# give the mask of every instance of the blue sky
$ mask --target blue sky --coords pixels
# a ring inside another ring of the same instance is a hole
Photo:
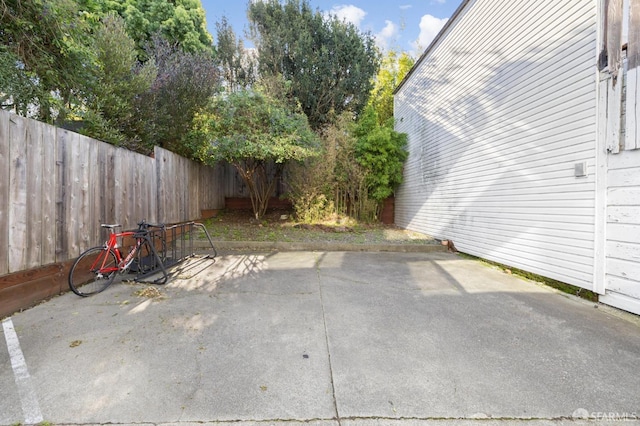
[[[392,48],[409,52],[417,57],[424,50],[460,4],[462,0],[401,0],[397,2],[386,0],[308,0],[311,6],[324,12],[331,12],[342,18],[354,23],[360,30],[371,32],[376,38],[378,45],[384,49]],[[244,29],[247,25],[246,12],[248,0],[200,0],[206,12],[208,29],[215,39],[215,23],[225,15],[236,33],[244,38]]]

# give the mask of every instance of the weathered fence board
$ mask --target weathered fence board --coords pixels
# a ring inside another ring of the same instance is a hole
[[[212,168],[200,165],[199,170],[200,175],[199,179],[202,209],[214,209],[224,205],[225,195],[223,185],[219,184],[224,181],[225,176],[224,172],[224,168],[221,164],[218,167]]]
[[[9,213],[8,208],[10,204],[10,172],[11,168],[10,151],[10,114],[0,114],[0,207],[0,245],[0,275],[8,274],[9,268],[8,251],[9,245]]]
[[[200,189],[201,184],[200,180],[199,165],[194,165],[193,167],[189,167],[188,172],[188,182],[194,185],[188,184],[189,191],[188,210],[188,215],[191,217],[200,217],[199,201],[198,197],[201,192]]]
[[[156,149],[154,155],[157,163],[156,174],[158,189],[157,188],[158,194],[157,198],[168,202],[170,198],[166,182],[166,178],[160,172],[161,169],[165,174],[170,172],[169,168],[171,164],[166,164],[168,151]],[[166,202],[158,204],[158,218],[165,218],[168,207],[166,206]]]
[[[66,206],[60,223],[63,233],[63,243],[60,254],[63,260],[77,256],[83,251],[90,246],[91,223],[91,200],[89,188],[90,175],[89,170],[89,159],[91,151],[88,139],[70,131],[63,130],[58,132],[58,149],[62,149],[62,165],[64,169],[64,195],[62,202]]]
[[[66,262],[87,248],[103,243],[107,233],[99,227],[101,223],[121,223],[125,229],[134,228],[139,220],[169,223],[200,219],[201,210],[224,208],[222,167],[210,168],[158,148],[153,158],[110,145],[78,134],[0,110],[0,276],[56,263]]]
[[[10,148],[11,174],[9,180],[10,189],[9,204],[9,217],[10,223],[8,235],[9,237],[9,271],[15,271],[23,269],[27,269],[26,258],[27,242],[26,233],[27,210],[26,205],[27,192],[26,147],[26,130],[25,119],[21,117],[12,117],[10,128],[11,140],[19,139],[23,143],[11,143]]]
[[[158,204],[158,221],[165,223],[175,223],[188,220],[200,216],[201,210],[222,208],[225,200],[220,195],[222,191],[222,183],[220,179],[220,167],[210,168],[174,154],[156,146],[154,155],[156,160],[157,186],[157,199],[163,202]],[[212,180],[208,184],[204,184],[205,180]]]
[[[66,235],[63,226],[63,219],[65,215],[66,206],[65,201],[66,181],[64,157],[64,145],[59,143],[59,134],[62,130],[56,128],[56,136],[54,140],[54,148],[56,164],[55,177],[55,181],[56,185],[55,190],[55,242],[55,259],[62,259],[66,255],[65,251],[66,243],[65,239]]]
[[[150,222],[158,222],[157,211],[158,204],[157,195],[156,166],[155,158],[145,157],[140,169],[142,187],[141,188],[142,192],[139,199],[147,202],[140,205],[141,210],[139,214],[139,218],[146,218]],[[197,216],[189,218],[192,220],[197,218]]]
[[[114,204],[114,216],[116,219],[112,222],[124,225],[128,224],[128,215],[126,203],[126,187],[125,183],[128,179],[126,167],[124,164],[123,156],[119,157],[119,161],[114,158],[113,162],[114,178],[113,180],[114,184],[113,188],[114,194],[118,194],[118,202]]]
[[[42,130],[42,154],[43,158],[42,177],[42,212],[41,235],[41,265],[47,265],[55,262],[56,258],[56,245],[55,241],[56,233],[56,171],[57,167],[56,162],[56,128],[39,123]]]
[[[25,134],[26,138],[25,148],[26,160],[26,170],[29,175],[26,181],[26,202],[25,235],[26,243],[25,252],[26,256],[25,261],[26,268],[33,268],[41,265],[42,243],[42,219],[44,212],[42,207],[43,199],[43,181],[42,170],[46,161],[43,155],[43,143],[42,126],[35,124],[36,125],[26,126]]]
[[[128,202],[128,187],[127,182],[131,179],[130,172],[126,158],[126,153],[122,153],[117,160],[115,160],[114,168],[115,174],[115,194],[118,194],[119,200],[115,205],[116,211],[117,222],[127,227],[130,222],[130,216]]]

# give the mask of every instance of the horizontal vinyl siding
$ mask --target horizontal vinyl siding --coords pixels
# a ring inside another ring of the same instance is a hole
[[[607,226],[606,233],[607,239],[606,256],[606,287],[607,293],[612,292],[640,300],[640,150],[627,151],[608,156],[608,169]]]
[[[459,250],[583,287],[592,288],[594,248],[596,101],[596,33],[595,2],[591,0],[518,2],[507,0],[478,0],[467,4],[444,34],[420,61],[395,95],[396,130],[408,133],[409,151],[403,184],[396,194],[396,223],[400,226],[453,241]],[[574,177],[574,164],[586,161],[587,177]]]

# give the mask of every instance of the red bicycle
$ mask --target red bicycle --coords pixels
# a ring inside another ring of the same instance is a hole
[[[79,296],[89,296],[101,292],[111,285],[118,273],[123,274],[133,271],[140,276],[160,269],[164,276],[164,282],[160,282],[163,278],[157,279],[155,283],[166,283],[167,274],[162,261],[159,256],[149,235],[149,227],[165,228],[161,225],[151,225],[143,221],[138,224],[138,230],[116,233],[114,229],[122,226],[118,224],[104,224],[100,226],[110,231],[109,237],[103,246],[91,248],[82,253],[76,260],[71,268],[68,279],[70,289]],[[122,245],[133,240],[133,245],[126,256],[123,256]]]

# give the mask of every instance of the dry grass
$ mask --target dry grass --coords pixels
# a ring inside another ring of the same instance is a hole
[[[420,233],[404,230],[394,226],[386,225],[380,223],[370,224],[359,223],[347,218],[336,218],[330,221],[312,224],[297,223],[289,212],[276,210],[270,211],[259,221],[255,220],[250,211],[242,210],[231,210],[222,212],[214,218],[203,221],[213,240],[224,241],[309,242],[327,242],[361,244],[440,244],[431,237]]]

